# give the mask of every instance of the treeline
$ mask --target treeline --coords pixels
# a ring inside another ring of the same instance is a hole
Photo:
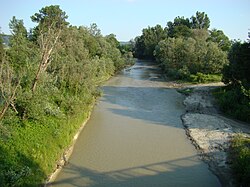
[[[135,39],[135,44],[134,53],[137,58],[150,59],[155,61],[161,65],[167,76],[175,79],[194,82],[200,82],[223,81],[227,85],[214,91],[221,109],[225,113],[234,118],[250,123],[250,32],[248,42],[232,41],[220,30],[213,29],[209,31],[210,20],[204,12],[196,12],[196,15],[190,18],[176,17],[173,22],[169,21],[164,29],[159,24],[154,27],[149,27],[142,30],[142,35]],[[232,167],[234,175],[237,181],[237,186],[249,186],[250,180],[250,159],[249,138],[239,137],[232,138],[231,147],[230,158],[234,160]]]
[[[143,28],[142,35],[135,39],[135,56],[139,58],[150,59],[154,60],[162,66],[167,75],[174,78],[192,81],[201,82],[213,80],[213,79],[218,80],[219,76],[224,65],[228,63],[227,57],[227,53],[231,45],[229,38],[220,30],[213,29],[209,31],[210,20],[204,12],[196,12],[196,15],[190,18],[176,17],[173,22],[169,21],[166,27],[162,28],[159,24],[154,27]],[[216,76],[207,76],[211,74]]]
[[[133,63],[132,57],[132,53],[125,50],[121,52],[119,43],[113,34],[107,36],[103,36],[95,23],[88,27],[78,27],[70,25],[67,21],[68,17],[65,12],[61,10],[59,6],[48,6],[43,8],[37,13],[31,16],[32,21],[38,24],[30,32],[24,26],[23,21],[13,17],[9,25],[12,34],[10,40],[10,46],[4,49],[2,40],[0,43],[0,164],[0,186],[34,186],[43,183],[46,178],[56,167],[55,163],[62,154],[64,149],[70,144],[73,136],[83,121],[87,116],[96,97],[100,94],[97,88],[99,84],[130,63]]]
[[[217,96],[221,109],[228,115],[246,122],[250,123],[250,40],[247,42],[234,42],[229,52],[228,58],[230,63],[226,65],[223,70],[223,76],[222,80],[227,86],[216,90],[215,95]],[[249,186],[250,182],[250,138],[239,135],[240,136],[233,137],[231,144],[229,155],[229,158],[233,161],[232,164],[233,173],[237,182],[236,186],[241,186],[245,187]],[[249,34],[249,40],[250,38],[250,32]]]
[[[222,80],[227,86],[219,90],[216,94],[218,96],[220,105],[222,110],[227,114],[236,118],[250,123],[250,40],[247,42],[234,42],[230,50],[228,55],[229,63],[224,67]],[[250,38],[250,32],[249,34],[249,40]]]
[[[215,29],[209,30],[210,20],[208,16],[203,12],[196,12],[196,15],[189,18],[181,17],[176,17],[173,22],[169,21],[166,27],[162,28],[159,24],[154,27],[149,27],[142,30],[142,35],[135,38],[134,55],[138,58],[155,60],[154,61],[160,64],[167,76],[175,79],[199,83],[206,82],[220,81],[222,80],[227,86],[222,89],[218,92],[219,102],[222,110],[226,113],[238,119],[245,121],[250,122],[250,85],[249,87],[250,61],[249,56],[250,52],[249,41],[243,43],[239,41],[230,41],[228,37],[220,30]]]

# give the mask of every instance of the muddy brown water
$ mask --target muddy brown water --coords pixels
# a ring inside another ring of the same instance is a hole
[[[166,187],[171,186],[214,187],[221,186],[216,176],[212,174],[207,165],[200,160],[196,150],[186,136],[180,117],[185,111],[182,104],[183,96],[177,93],[175,89],[171,89],[163,79],[159,69],[151,63],[146,61],[137,61],[135,65],[125,70],[120,74],[114,77],[103,86],[103,95],[97,103],[94,109],[90,119],[80,135],[76,143],[68,164],[64,167],[57,177],[55,181],[50,184],[54,186],[113,187]]]

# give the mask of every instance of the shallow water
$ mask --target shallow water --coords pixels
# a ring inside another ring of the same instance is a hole
[[[168,86],[163,80],[159,69],[150,62],[142,61],[138,61],[135,65],[109,80],[102,88],[104,93],[98,102],[93,111],[91,118],[77,140],[75,147],[68,164],[62,170],[56,179],[52,184],[54,186],[64,186],[117,187],[132,187],[189,186],[209,186],[220,186],[218,179],[209,170],[207,165],[200,160],[194,147],[187,138],[179,116],[185,112],[182,104],[183,96],[176,92],[176,90],[168,88]]]

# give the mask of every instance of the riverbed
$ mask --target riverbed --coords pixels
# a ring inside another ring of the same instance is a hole
[[[71,156],[68,163],[63,168],[55,180],[50,185],[58,186],[117,187],[127,187],[182,186],[204,186],[221,186],[216,176],[209,170],[207,165],[199,159],[198,152],[187,137],[180,117],[185,111],[183,104],[184,97],[166,83],[158,67],[151,62],[143,61],[137,61],[135,65],[125,70],[111,79],[102,87],[103,95],[96,104],[90,119],[78,138]]]

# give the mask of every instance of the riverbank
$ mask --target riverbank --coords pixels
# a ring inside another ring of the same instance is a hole
[[[86,118],[83,122],[82,124],[74,136],[70,145],[64,151],[62,155],[58,161],[56,162],[56,166],[53,172],[48,176],[46,181],[45,182],[44,186],[46,187],[47,185],[48,184],[55,180],[55,179],[61,170],[63,166],[65,166],[67,164],[70,157],[73,151],[74,147],[75,144],[80,134],[86,125],[88,121],[90,118],[94,105],[93,103],[92,105],[91,105]]]
[[[235,186],[235,182],[232,176],[231,165],[232,162],[228,159],[228,156],[230,143],[233,137],[240,133],[244,136],[249,136],[250,130],[249,126],[247,124],[230,119],[222,115],[219,111],[215,103],[215,101],[212,95],[211,90],[215,88],[224,85],[221,83],[214,83],[210,84],[185,86],[177,90],[186,95],[184,102],[186,113],[181,116],[186,133],[194,145],[200,153],[201,158],[208,164],[210,169],[220,180],[222,186]]]

